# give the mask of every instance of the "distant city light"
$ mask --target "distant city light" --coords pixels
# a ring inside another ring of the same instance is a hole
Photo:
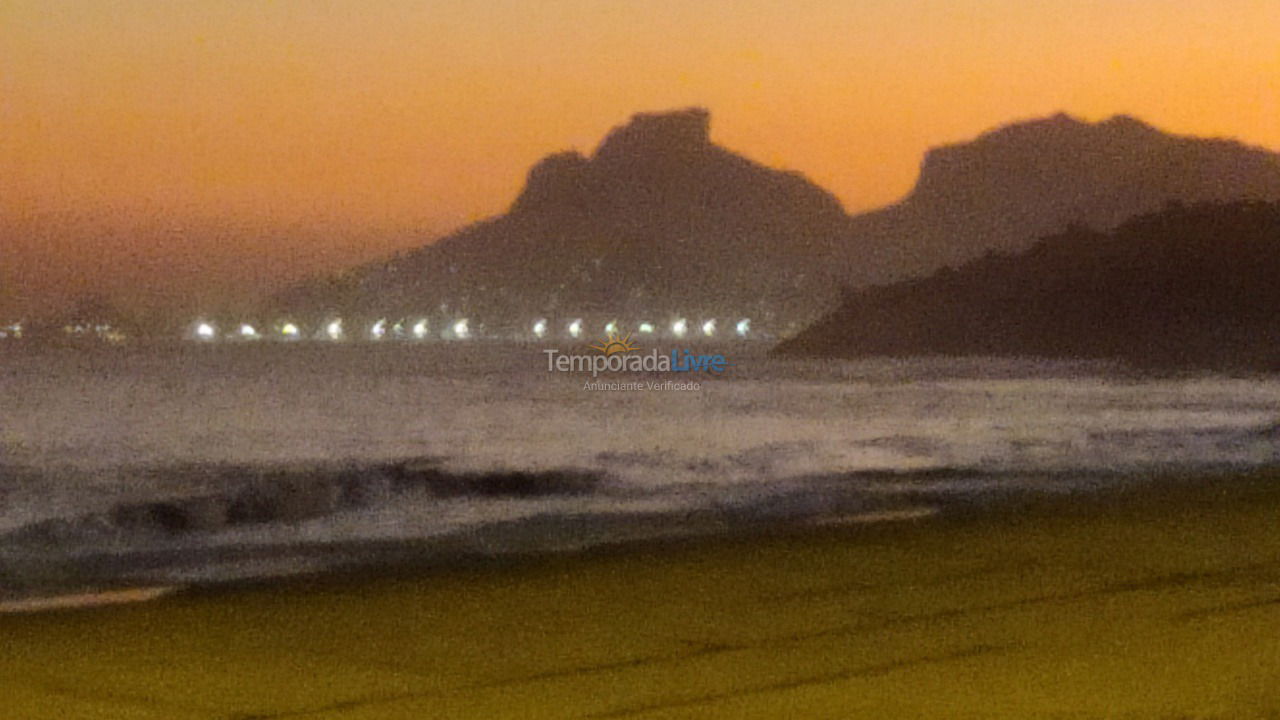
[[[277,320],[269,330],[261,330],[254,323],[238,322],[226,329],[211,320],[197,320],[190,328],[188,337],[201,341],[236,340],[256,340],[268,337],[291,340],[311,337],[337,341],[348,340],[344,318],[330,316],[320,327],[318,333],[292,320]],[[722,327],[719,319],[692,319],[678,316],[669,321],[666,332],[673,338],[730,336],[744,339],[752,337],[752,319],[744,317],[725,321]],[[375,341],[388,338],[425,340],[430,338],[430,321],[427,317],[394,319],[383,317],[362,328],[358,337]],[[614,318],[600,326],[606,335],[617,335],[622,327],[633,328],[638,335],[650,336],[663,332],[663,323]],[[455,318],[444,325],[438,335],[443,338],[470,339],[476,336],[470,318]],[[63,331],[70,335],[90,335],[102,338],[124,336],[111,325],[68,325]],[[527,327],[533,338],[541,340],[555,335],[555,320],[536,316]],[[580,339],[594,332],[588,326],[588,321],[580,317],[568,320],[562,327],[569,337]],[[0,338],[21,338],[22,324],[0,325]]]

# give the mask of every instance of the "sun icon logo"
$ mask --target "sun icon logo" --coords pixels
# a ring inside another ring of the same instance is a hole
[[[637,347],[631,344],[631,334],[621,338],[617,332],[609,332],[606,339],[598,345],[592,345],[591,348],[600,352],[607,356],[610,356],[617,353],[625,353],[635,351]]]

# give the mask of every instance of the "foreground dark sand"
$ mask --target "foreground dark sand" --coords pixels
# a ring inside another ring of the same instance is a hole
[[[69,718],[801,718],[892,717],[1213,718],[1280,717],[1280,489],[1280,476],[1258,475],[1089,498],[1068,505],[1040,502],[964,518],[827,528],[743,539],[709,541],[424,574],[185,594],[152,603],[69,612],[0,616],[0,718]]]

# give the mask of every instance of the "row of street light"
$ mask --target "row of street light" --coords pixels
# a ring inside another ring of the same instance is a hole
[[[291,341],[310,339],[335,342],[356,339],[378,341],[386,339],[421,341],[436,338],[467,341],[477,335],[468,318],[450,320],[434,337],[428,319],[402,320],[393,323],[383,317],[359,331],[352,333],[344,319],[335,317],[324,320],[313,333],[306,333],[300,325],[290,320],[278,322],[267,331],[245,322],[235,324],[226,332],[216,322],[201,319],[192,324],[188,336],[192,339],[203,342],[214,342],[222,340],[249,341],[268,339]],[[687,318],[674,318],[666,327],[670,337],[681,339],[689,337],[715,338],[721,336],[718,319],[704,319],[696,330]],[[530,322],[528,333],[517,333],[508,339],[543,340],[558,336],[547,318],[538,318]],[[590,336],[586,322],[579,317],[563,323],[563,337],[580,339]],[[732,335],[744,339],[752,335],[751,320],[743,317],[733,324]],[[635,324],[633,333],[651,337],[659,333],[659,326],[653,322],[643,321]],[[605,336],[619,335],[624,331],[615,319],[605,324],[601,330]]]

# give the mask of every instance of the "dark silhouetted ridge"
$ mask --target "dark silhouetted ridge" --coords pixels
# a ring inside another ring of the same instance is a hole
[[[611,130],[589,158],[572,151],[552,154],[534,165],[519,196],[506,214],[478,224],[384,264],[361,269],[348,277],[302,287],[281,297],[283,306],[318,313],[330,309],[392,315],[427,313],[485,318],[487,326],[526,327],[530,317],[625,318],[665,323],[672,317],[753,317],[761,324],[797,323],[814,319],[835,305],[843,272],[832,261],[848,233],[848,216],[836,198],[798,174],[768,168],[714,144],[710,138],[710,114],[702,108],[642,114]]]
[[[1280,369],[1280,203],[1245,202],[1227,204],[1171,205],[1160,212],[1135,218],[1106,234],[1078,226],[1014,255],[991,254],[955,270],[944,270],[929,277],[850,293],[840,309],[778,348],[780,353],[846,357],[940,355],[1011,356],[1119,360],[1142,366]]]
[[[1074,223],[1105,231],[1136,215],[1157,211],[1170,201],[1190,203],[1231,201],[1239,199],[1280,200],[1280,155],[1227,140],[1191,138],[1166,134],[1136,119],[1121,114],[1094,124],[1061,113],[1052,117],[1008,125],[983,134],[969,142],[936,148],[926,153],[916,185],[906,198],[893,206],[854,218],[851,248],[860,248],[875,261],[860,266],[850,283],[883,283],[962,263],[991,250],[1012,251],[1026,248],[1038,238],[1059,232]]]
[[[1095,123],[1063,114],[1002,126],[966,142],[931,149],[924,157],[918,183],[898,204],[850,218],[836,198],[798,173],[764,167],[711,141],[709,111],[690,108],[637,115],[609,131],[591,155],[570,151],[551,154],[531,167],[524,187],[507,212],[392,259],[300,285],[281,294],[272,310],[314,317],[332,313],[390,316],[473,317],[489,327],[525,326],[533,316],[649,319],[656,322],[673,317],[750,317],[777,334],[799,329],[835,307],[842,289],[888,283],[968,262],[990,251],[1015,252],[1073,225],[1108,231],[1134,216],[1157,211],[1171,201],[1190,203],[1280,199],[1280,155],[1231,141],[1174,136],[1123,114]]]

